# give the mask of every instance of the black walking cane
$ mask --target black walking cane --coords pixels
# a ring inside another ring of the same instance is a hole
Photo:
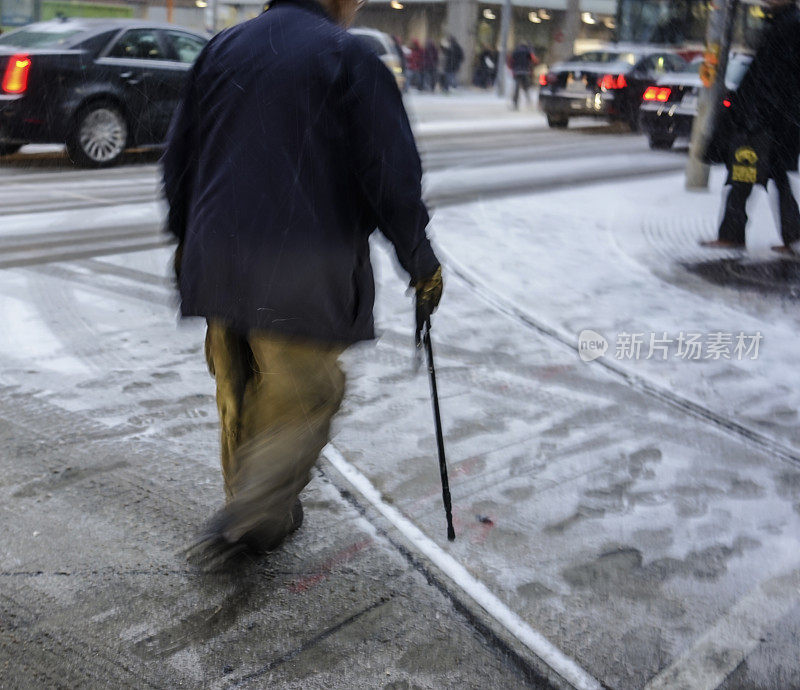
[[[422,338],[427,355],[428,367],[431,389],[440,471],[442,486],[443,503],[445,508],[447,524],[447,536],[449,541],[454,541],[455,535],[452,519],[451,497],[449,487],[442,429],[439,406],[436,378],[430,332],[431,326],[429,317],[425,322]]]

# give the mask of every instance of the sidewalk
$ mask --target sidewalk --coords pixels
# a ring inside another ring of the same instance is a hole
[[[747,253],[703,249],[697,242],[714,237],[723,199],[723,170],[714,168],[708,192],[687,192],[682,173],[645,180],[468,205],[440,212],[434,222],[447,255],[506,302],[532,314],[575,344],[582,329],[592,329],[606,336],[611,348],[605,356],[633,374],[656,382],[732,418],[752,426],[800,454],[800,435],[795,416],[800,408],[800,391],[787,376],[796,366],[796,336],[800,323],[796,308],[800,264],[771,252],[769,246],[781,243],[770,202],[762,188],[755,189],[749,210]],[[650,334],[678,336],[681,332],[734,333],[763,334],[757,360],[740,361],[704,351],[700,358],[667,356],[660,349],[649,358]],[[629,346],[616,352],[620,334],[645,334],[637,358]],[[564,275],[573,276],[572,289],[564,292]],[[458,241],[448,235],[457,227]]]
[[[682,174],[480,203],[438,210],[433,221],[435,239],[446,262],[447,290],[435,325],[440,391],[458,540],[446,543],[437,484],[434,441],[420,432],[430,425],[425,376],[403,377],[398,369],[411,365],[407,307],[392,286],[392,260],[379,253],[381,339],[374,348],[346,355],[351,386],[333,445],[381,492],[382,500],[400,510],[527,623],[586,672],[611,688],[716,688],[735,672],[739,687],[800,687],[800,666],[790,644],[800,605],[800,474],[797,465],[734,430],[676,406],[663,390],[767,437],[790,454],[797,454],[796,316],[793,302],[712,284],[692,274],[685,265],[720,258],[695,243],[714,234],[722,181],[715,171],[709,193],[685,193]],[[615,359],[616,339],[621,332],[677,335],[682,331],[763,333],[758,359]],[[577,334],[586,328],[607,336],[617,372],[578,359]],[[761,193],[752,207],[754,261],[777,235]]]

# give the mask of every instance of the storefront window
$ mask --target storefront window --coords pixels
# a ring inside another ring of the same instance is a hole
[[[678,45],[690,43],[700,43],[704,41],[708,16],[708,0],[623,0],[619,0],[618,11],[618,39],[624,42]]]

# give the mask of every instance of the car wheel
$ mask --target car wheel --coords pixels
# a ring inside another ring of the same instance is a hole
[[[67,152],[72,162],[85,167],[103,167],[113,165],[119,158],[126,148],[128,139],[128,127],[124,116],[116,105],[106,102],[95,102],[81,109],[76,118],[74,127],[67,143]]]
[[[22,146],[22,144],[0,144],[0,156],[4,156],[11,155],[17,152]]]
[[[547,114],[547,122],[550,128],[567,128],[569,120],[569,117],[563,116],[554,116]]]
[[[649,141],[649,145],[651,149],[656,150],[666,150],[670,149],[673,145],[674,141],[674,137],[666,136],[650,136]]]

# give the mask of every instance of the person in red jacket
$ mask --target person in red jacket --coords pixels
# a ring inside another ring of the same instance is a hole
[[[413,39],[410,46],[410,52],[407,61],[408,78],[410,85],[422,91],[423,49],[418,39]]]

